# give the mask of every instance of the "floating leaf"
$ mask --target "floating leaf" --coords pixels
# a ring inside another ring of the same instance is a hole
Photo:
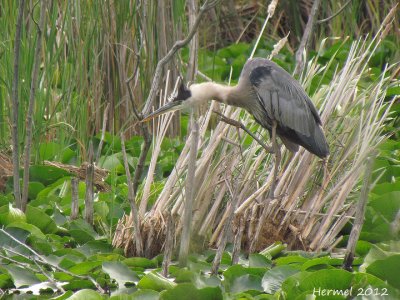
[[[299,269],[295,267],[288,265],[281,265],[283,266],[278,266],[272,269],[267,271],[264,275],[262,279],[262,286],[265,292],[270,294],[274,294],[281,286],[283,281],[290,276],[291,276],[299,272]]]
[[[150,272],[140,279],[137,286],[142,289],[149,289],[157,291],[161,291],[167,289],[172,289],[177,284],[171,281],[159,274],[155,272]]]
[[[102,262],[100,261],[84,261],[86,262],[79,263],[69,268],[69,271],[77,275],[89,275],[90,272],[94,269],[102,265]]]
[[[66,299],[71,300],[103,300],[103,297],[97,292],[93,290],[88,289],[84,289],[77,292],[68,298]]]
[[[272,261],[265,256],[261,254],[257,253],[254,253],[249,255],[249,267],[255,267],[266,268],[270,268],[272,265]]]
[[[140,290],[127,295],[128,294],[123,294],[117,295],[110,297],[110,300],[132,300],[130,299],[139,300],[156,300],[160,299],[160,295],[158,292],[151,290]]]
[[[369,265],[366,270],[368,273],[372,274],[381,279],[386,281],[395,288],[400,289],[400,278],[399,274],[400,262],[400,254],[392,255],[381,260],[377,260]]]
[[[50,184],[63,177],[70,176],[71,176],[71,174],[63,169],[52,166],[42,165],[33,165],[35,166],[31,166],[29,170],[30,174],[30,180],[32,181],[36,181],[40,182],[46,186]]]
[[[350,291],[353,274],[344,270],[336,269],[326,269],[313,272],[305,272],[305,271],[297,273],[287,278],[282,284],[282,289],[286,294],[288,299],[295,299],[299,294],[304,295],[313,294],[318,296],[327,291],[337,291],[337,293],[345,293]],[[338,298],[332,298],[335,299],[346,299],[339,295]],[[304,297],[300,299],[306,298]]]
[[[325,257],[319,257],[307,260],[302,266],[302,268],[300,269],[304,270],[302,271],[317,267],[332,266],[341,266],[343,262],[343,259],[332,258],[327,256]]]
[[[20,222],[21,223],[26,222],[26,217],[24,213],[19,209],[18,208],[14,208],[12,204],[8,203],[0,208],[0,224],[5,225],[16,222]]]
[[[127,266],[120,262],[116,261],[112,261],[108,262],[103,262],[102,267],[103,271],[108,274],[110,278],[115,279],[118,284],[119,287],[123,287],[126,283],[133,283],[137,284],[139,280],[139,278],[136,273],[127,267]]]
[[[45,239],[46,237],[39,228],[31,224],[19,222],[13,222],[6,227],[9,228],[19,228],[27,231],[38,238]]]
[[[69,231],[71,235],[77,242],[81,244],[96,239],[98,236],[96,232],[93,229],[88,223],[81,219],[79,219],[71,222]]]
[[[21,293],[24,293],[36,295],[40,295],[42,292],[47,291],[51,292],[52,293],[56,292],[58,289],[58,288],[54,283],[48,282],[39,282],[41,283],[33,284],[26,288],[21,288],[17,290]]]
[[[26,214],[27,222],[36,226],[43,232],[46,233],[53,233],[57,232],[58,229],[56,224],[53,219],[44,212],[38,208],[28,205],[26,210]]]
[[[113,250],[112,246],[106,241],[98,240],[93,240],[95,241],[90,241],[85,244],[84,245],[77,248],[80,252],[88,256],[100,253],[111,253]]]
[[[187,283],[183,283],[177,285],[173,288],[169,290],[165,291],[160,294],[160,299],[165,300],[189,299],[198,300],[216,300],[223,299],[222,293],[220,288],[216,287],[209,287],[201,289],[197,289],[193,284]]]
[[[116,154],[105,156],[100,157],[99,164],[100,167],[105,169],[111,172],[115,170],[121,173],[124,169],[120,159],[121,157],[121,153],[116,153]]]
[[[157,264],[152,260],[142,257],[130,257],[132,258],[127,258],[123,260],[123,263],[130,267],[153,268],[157,267]]]
[[[7,270],[10,275],[15,286],[17,288],[28,286],[29,286],[40,283],[40,280],[35,276],[33,272],[26,268],[22,268],[12,264],[8,265],[3,265],[2,267]]]
[[[59,296],[51,298],[53,300],[63,300],[68,298],[73,295],[73,292],[71,291],[66,291],[66,292],[62,294]]]
[[[45,188],[45,186],[40,182],[34,182],[30,181],[28,185],[28,198],[32,200],[36,198],[39,192]]]
[[[88,289],[94,289],[95,287],[93,283],[89,280],[85,279],[74,279],[70,281],[65,285],[63,286],[64,290],[73,290],[73,291],[81,289],[81,290]],[[83,299],[87,300],[88,299],[83,298]],[[82,299],[82,298],[78,298],[81,299]],[[76,299],[78,299],[77,297]]]
[[[257,291],[263,291],[263,289],[261,283],[261,277],[249,274],[244,275],[233,278],[229,286],[229,291],[233,293],[235,293],[254,290]]]

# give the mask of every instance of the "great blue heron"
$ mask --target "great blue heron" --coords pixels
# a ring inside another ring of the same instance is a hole
[[[247,61],[243,68],[237,86],[227,86],[211,82],[192,84],[188,89],[182,83],[177,93],[173,96],[170,102],[144,118],[143,122],[161,114],[208,101],[212,99],[227,104],[243,108],[253,115],[256,121],[274,136],[274,132],[279,136],[286,148],[293,152],[298,151],[299,145],[321,158],[325,158],[329,153],[329,148],[321,126],[321,122],[318,112],[309,97],[299,83],[286,71],[272,61],[261,58],[255,58]]]

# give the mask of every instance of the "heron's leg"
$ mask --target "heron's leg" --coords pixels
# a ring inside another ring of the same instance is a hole
[[[273,178],[270,190],[267,198],[263,206],[263,207],[254,236],[254,238],[251,243],[249,249],[250,254],[255,251],[259,237],[269,211],[269,206],[271,201],[275,199],[275,190],[277,185],[279,168],[280,163],[281,159],[281,154],[279,146],[277,142],[276,135],[277,122],[274,119],[272,126],[271,138],[272,140],[272,146],[275,156],[275,160],[273,172]]]
[[[271,199],[275,199],[275,191],[278,179],[279,167],[281,160],[281,155],[280,148],[277,142],[276,130],[277,126],[277,123],[274,119],[272,127],[272,145],[275,156],[275,160],[273,174],[273,179],[269,193],[269,198]]]
[[[240,122],[229,118],[225,116],[221,113],[215,110],[213,110],[213,112],[220,116],[222,121],[228,124],[235,126],[236,128],[240,128],[246,132],[248,134],[255,140],[269,153],[274,153],[272,148],[266,145],[258,138],[248,129]]]

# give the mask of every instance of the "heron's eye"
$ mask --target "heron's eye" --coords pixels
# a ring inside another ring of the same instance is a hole
[[[168,101],[171,102],[175,100],[177,96],[177,93],[173,93],[169,95],[171,96],[168,97]]]

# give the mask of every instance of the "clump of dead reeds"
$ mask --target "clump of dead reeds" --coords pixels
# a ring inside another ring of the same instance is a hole
[[[381,79],[366,86],[359,84],[368,72],[367,63],[381,40],[375,38],[364,38],[353,43],[344,66],[340,69],[333,65],[334,58],[325,66],[317,65],[317,57],[309,62],[301,80],[306,90],[310,87],[312,78],[317,74],[322,74],[330,68],[336,70],[329,85],[322,85],[312,98],[319,108],[331,153],[325,162],[302,149],[293,156],[284,150],[275,194],[280,196],[265,204],[272,181],[273,156],[265,152],[255,140],[247,146],[244,134],[222,121],[206,135],[212,112],[219,104],[213,101],[208,111],[199,120],[199,139],[195,178],[192,184],[195,194],[193,208],[192,228],[198,240],[205,245],[219,245],[225,223],[233,219],[228,239],[233,241],[234,233],[240,233],[242,247],[248,248],[250,241],[254,238],[257,227],[261,226],[261,233],[254,250],[260,249],[277,240],[285,241],[292,248],[318,251],[332,248],[340,239],[339,232],[355,213],[355,202],[359,181],[364,169],[364,161],[386,137],[381,134],[391,103],[384,101],[390,78],[386,74],[391,66],[382,71]],[[182,225],[181,218],[185,194],[185,186],[191,137],[189,137],[173,169],[155,203],[149,211],[145,212],[146,195],[150,192],[146,189],[143,198],[136,199],[141,203],[142,228],[145,232],[145,253],[156,254],[162,250],[166,231],[163,214],[170,211],[175,221],[175,232],[179,233]],[[134,234],[131,230],[131,218],[126,217],[120,224],[115,237],[116,245],[130,249],[128,254],[134,255]],[[248,114],[232,107],[221,106],[223,113],[230,118],[239,119],[247,127],[261,135],[265,134]],[[150,169],[154,166],[158,154],[157,147],[163,139],[169,116],[165,116],[159,121],[161,125],[156,132],[154,155]],[[257,224],[261,213],[266,205],[267,218],[264,224]],[[149,186],[153,179],[150,171],[145,186]],[[233,210],[234,218],[228,216]]]

